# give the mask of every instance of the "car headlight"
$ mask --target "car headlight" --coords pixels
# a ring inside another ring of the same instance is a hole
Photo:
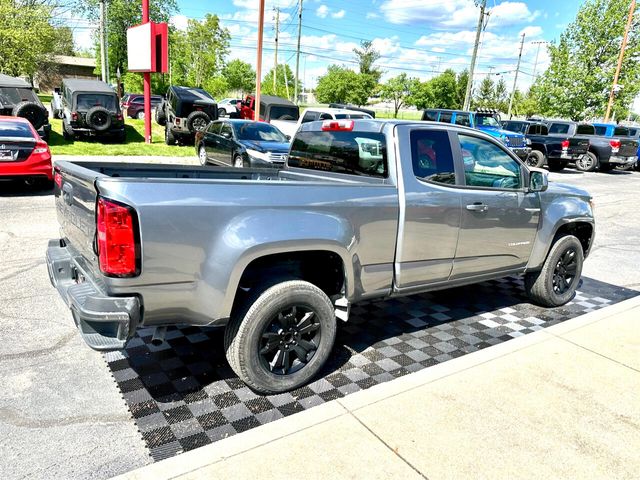
[[[256,159],[265,161],[269,162],[270,161],[268,153],[262,152],[257,151],[252,149],[247,149],[247,154],[251,157]]]
[[[528,137],[527,139],[526,137],[525,142],[527,146],[531,146],[532,143],[530,139]]]

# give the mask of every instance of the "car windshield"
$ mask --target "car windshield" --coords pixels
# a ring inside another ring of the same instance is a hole
[[[34,137],[29,125],[23,122],[7,121],[0,121],[0,138],[5,137],[30,138]]]
[[[287,138],[275,127],[269,124],[260,122],[255,123],[247,123],[233,124],[234,130],[238,140],[242,140],[272,142],[288,143]]]
[[[32,90],[27,88],[5,87],[0,87],[0,104],[7,105],[15,105],[24,101],[32,101],[37,102],[37,98],[35,94]]]
[[[526,133],[527,128],[527,124],[522,122],[505,122],[503,126],[505,130],[511,131],[519,133]]]
[[[99,106],[115,112],[117,99],[116,95],[91,93],[77,94],[77,99],[76,101],[78,110],[87,110]]]
[[[491,116],[481,115],[476,115],[476,125],[478,126],[493,127],[498,127],[500,126],[498,121],[495,117]]]

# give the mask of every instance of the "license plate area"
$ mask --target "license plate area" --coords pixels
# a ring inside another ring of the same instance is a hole
[[[14,153],[13,151],[9,150],[0,150],[0,161],[12,161],[16,160],[17,156],[17,152]]]

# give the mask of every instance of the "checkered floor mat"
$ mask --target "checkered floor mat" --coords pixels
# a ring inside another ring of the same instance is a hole
[[[169,329],[164,344],[158,347],[151,345],[152,329],[141,329],[124,351],[105,354],[107,362],[153,458],[159,460],[190,450],[369,387],[567,320],[634,296],[639,293],[585,278],[572,303],[556,309],[543,309],[527,303],[519,276],[472,286],[390,300],[360,304],[352,308],[351,321],[339,325],[335,348],[321,377],[311,384],[290,393],[262,397],[249,390],[233,373],[226,361],[223,350],[222,330],[189,327]]]

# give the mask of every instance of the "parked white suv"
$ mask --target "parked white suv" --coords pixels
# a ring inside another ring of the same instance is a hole
[[[334,108],[311,107],[304,110],[300,116],[297,122],[293,121],[288,121],[278,120],[270,122],[278,127],[284,134],[292,138],[302,124],[314,121],[323,120],[348,119],[372,119],[373,117],[366,113],[359,111],[346,109]]]

